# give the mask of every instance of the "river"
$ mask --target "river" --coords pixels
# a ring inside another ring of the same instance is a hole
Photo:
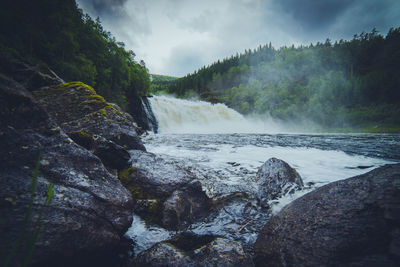
[[[238,198],[200,222],[191,225],[188,230],[200,234],[221,235],[241,242],[245,248],[251,249],[261,228],[270,216],[295,199],[319,187],[331,182],[362,174],[382,165],[400,162],[400,134],[298,134],[285,132],[285,126],[269,120],[262,122],[247,118],[221,104],[215,105],[200,101],[181,100],[164,96],[151,98],[152,109],[159,123],[159,134],[150,133],[142,138],[147,150],[187,168],[197,176],[208,196],[216,200],[220,197],[244,192],[251,196],[254,185],[253,181],[259,167],[271,157],[282,159],[299,172],[305,185],[304,189],[269,202],[268,205],[262,205],[250,197]],[[169,238],[176,234],[154,225],[148,225],[135,214],[133,223],[126,235],[135,241],[135,254],[148,248],[155,243]]]

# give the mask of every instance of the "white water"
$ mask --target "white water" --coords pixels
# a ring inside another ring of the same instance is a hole
[[[284,205],[316,188],[329,183],[361,174],[371,170],[373,168],[361,169],[355,167],[360,166],[372,166],[376,167],[393,162],[386,160],[362,156],[363,155],[351,155],[347,154],[342,151],[332,150],[323,150],[314,148],[294,147],[282,147],[278,146],[264,147],[253,145],[232,145],[216,143],[210,137],[210,144],[196,147],[190,147],[180,144],[173,145],[169,144],[164,145],[159,143],[153,144],[149,140],[145,147],[151,152],[160,155],[164,155],[185,161],[193,167],[202,170],[211,169],[219,174],[221,182],[227,186],[234,186],[244,182],[246,177],[254,177],[259,167],[269,158],[274,157],[281,159],[285,161],[299,172],[305,184],[313,184],[310,190],[303,190],[293,195],[288,195],[279,200],[272,203],[274,213],[280,210]],[[219,190],[210,185],[205,188],[216,191],[207,193],[211,196]],[[231,166],[233,161],[237,166]],[[207,180],[202,182],[207,185]],[[193,136],[193,142],[195,142],[195,136]],[[163,138],[162,135],[156,138]],[[184,138],[189,138],[186,134]],[[247,171],[243,175],[243,170]]]
[[[306,185],[304,189],[270,202],[272,213],[276,213],[293,200],[325,184],[361,174],[388,163],[398,162],[397,152],[400,148],[400,135],[289,135],[253,134],[257,133],[266,133],[283,132],[281,128],[269,121],[261,123],[247,119],[235,111],[221,104],[213,105],[207,102],[183,100],[162,96],[155,96],[149,100],[158,122],[160,134],[148,134],[143,140],[148,151],[172,160],[189,169],[197,176],[207,194],[212,198],[222,194],[236,192],[252,192],[255,186],[253,179],[259,167],[269,158],[274,157],[284,160],[298,171]],[[239,201],[227,206],[215,217],[193,224],[190,228],[194,233],[223,235],[251,246],[256,240],[259,229],[267,219],[263,210],[257,207],[251,215],[244,215],[246,201]],[[136,253],[148,248],[155,243],[169,238],[175,234],[153,225],[148,225],[136,215],[131,228],[126,234],[136,242]],[[249,216],[254,220],[240,233],[239,229],[248,222]],[[362,170],[357,166],[372,166]],[[230,214],[236,214],[234,219]]]
[[[285,132],[283,128],[272,120],[259,120],[246,118],[239,113],[223,104],[212,104],[208,102],[202,101],[179,99],[167,96],[154,96],[149,98],[152,109],[157,119],[160,133],[167,133],[188,134],[186,133],[201,134],[205,133],[207,134],[216,133],[220,134],[229,133],[268,133]]]

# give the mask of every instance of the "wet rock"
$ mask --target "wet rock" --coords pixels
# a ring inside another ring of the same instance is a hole
[[[210,243],[205,246],[198,249],[194,251],[195,256],[193,257],[197,263],[199,262],[198,266],[253,266],[252,260],[239,243],[228,239],[219,237],[214,240]]]
[[[170,240],[158,243],[151,248],[139,254],[136,259],[135,263],[139,266],[253,266],[251,259],[247,253],[243,249],[239,243],[225,238],[212,236],[200,236],[189,233],[184,233]]]
[[[210,200],[202,190],[200,182],[195,182],[185,186],[179,190],[174,191],[168,199],[164,201],[162,212],[162,225],[169,229],[174,229],[178,228],[182,226],[188,225],[195,221],[195,219],[208,214],[210,209]]]
[[[121,185],[120,181],[106,170],[100,160],[86,149],[73,142],[56,124],[23,86],[0,73],[0,219],[0,258],[4,259],[10,252],[12,246],[23,228],[24,219],[30,199],[31,185],[34,167],[40,153],[41,157],[36,188],[33,200],[32,213],[23,241],[17,250],[11,265],[19,265],[27,250],[25,241],[33,235],[35,223],[41,212],[43,225],[35,245],[32,263],[48,262],[53,258],[61,259],[76,254],[83,255],[111,249],[117,244],[132,222],[133,201],[129,192]],[[42,205],[47,197],[50,183],[53,183],[53,200],[49,206]]]
[[[189,256],[183,251],[177,248],[173,245],[169,243],[162,242],[158,243],[148,250],[145,251],[138,255],[137,259],[131,266],[175,266],[194,266],[193,262]]]
[[[119,177],[121,181],[132,194],[134,198],[138,200],[135,209],[135,213],[146,219],[147,221],[156,223],[169,229],[175,229],[183,227],[192,222],[197,218],[206,213],[210,205],[209,199],[203,190],[200,183],[196,182],[196,178],[192,173],[176,164],[168,161],[151,153],[135,150],[131,150],[132,167],[119,172]]]
[[[255,180],[258,186],[258,198],[264,202],[270,200],[278,198],[288,193],[291,193],[303,187],[303,182],[300,176],[295,169],[291,168],[287,163],[282,160],[274,158],[270,158],[260,167],[257,173]]]
[[[159,132],[158,131],[158,123],[153,112],[149,101],[147,97],[136,97],[135,100],[131,99],[131,102],[129,106],[129,111],[133,116],[135,121],[136,121],[142,130],[146,131],[152,131],[155,133]]]
[[[256,265],[263,266],[397,266],[400,261],[400,164],[387,165],[362,175],[335,182],[322,187],[294,201],[287,206],[267,223],[260,234],[255,246]]]
[[[195,177],[192,173],[172,162],[166,160],[161,157],[151,153],[135,150],[130,151],[131,157],[131,163],[135,170],[134,172],[129,173],[131,184],[140,186],[143,190],[161,198],[168,197],[171,193],[192,181]]]

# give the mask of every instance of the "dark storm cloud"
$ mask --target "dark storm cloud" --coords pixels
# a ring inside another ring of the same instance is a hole
[[[375,28],[381,31],[382,34],[386,34],[391,27],[400,27],[400,1],[396,0],[366,0],[364,1],[357,1],[342,15],[331,29],[336,31],[336,35],[345,35],[345,37],[364,31],[368,32]]]
[[[110,30],[117,39],[126,43],[128,49],[132,49],[139,59],[144,59],[150,70],[160,74],[183,75],[215,61],[250,48],[255,48],[262,44],[271,42],[274,47],[278,48],[284,45],[296,45],[323,42],[328,38],[333,40],[350,39],[357,33],[364,31],[369,32],[375,27],[383,34],[387,33],[390,27],[400,27],[400,0],[217,0],[145,0],[77,0],[80,6],[94,18],[99,16],[105,29]]]
[[[277,12],[291,17],[293,21],[292,26],[295,24],[299,25],[301,30],[296,33],[311,37],[312,39],[324,37],[321,35],[326,33],[326,37],[341,38],[348,38],[354,34],[363,31],[370,31],[375,27],[384,31],[391,27],[399,26],[400,1],[396,0],[274,0],[273,5]]]
[[[115,36],[118,41],[122,41],[127,45],[127,49],[134,49],[143,37],[144,35],[148,35],[151,31],[149,26],[146,8],[143,1],[137,0],[76,0],[79,7],[80,7],[93,18],[99,17],[105,30],[110,31],[114,37]]]
[[[276,0],[275,4],[279,12],[280,11],[289,14],[307,30],[312,30],[316,28],[321,28],[329,25],[335,22],[336,18],[343,14],[356,0]]]
[[[84,8],[86,10],[99,16],[114,16],[116,17],[122,14],[126,15],[126,12],[124,11],[124,7],[127,1],[128,0],[79,0],[79,2]]]

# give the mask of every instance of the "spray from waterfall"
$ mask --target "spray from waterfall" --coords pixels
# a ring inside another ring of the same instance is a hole
[[[284,132],[283,128],[271,120],[258,120],[245,118],[244,116],[223,104],[212,104],[208,102],[179,99],[167,96],[155,96],[149,99],[153,111],[158,123],[160,133],[197,133],[202,134],[225,133],[269,133]]]

